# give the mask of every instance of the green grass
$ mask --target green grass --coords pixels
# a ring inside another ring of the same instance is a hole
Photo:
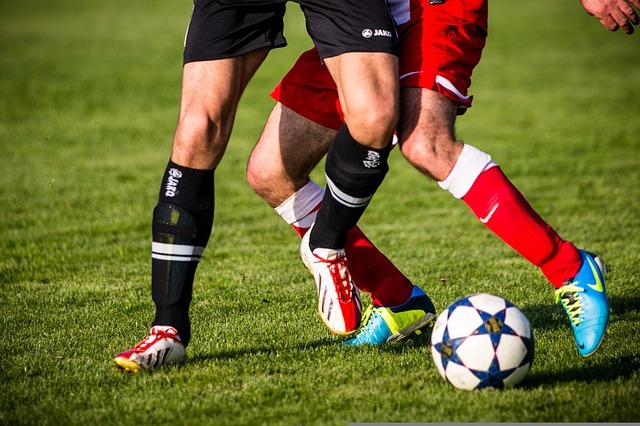
[[[214,232],[198,274],[192,310],[194,334],[186,366],[137,376],[116,373],[110,357],[144,337],[153,315],[149,279],[150,215],[169,153],[179,97],[182,41],[191,6],[189,2],[113,0],[106,2],[32,0],[0,3],[0,305],[0,424],[344,424],[352,422],[623,422],[640,420],[637,398],[640,394],[640,300],[637,289],[640,278],[640,34],[608,33],[575,2],[492,2],[489,44],[473,79],[474,108],[458,121],[459,137],[490,153],[536,208],[565,237],[607,259],[612,312],[610,332],[598,353],[584,360],[577,355],[564,313],[552,303],[552,290],[540,273],[475,221],[467,208],[410,168],[396,151],[391,156],[392,170],[361,222],[362,227],[410,278],[428,291],[439,310],[465,294],[481,291],[503,295],[521,307],[534,326],[537,341],[535,365],[518,388],[501,392],[461,392],[442,381],[431,360],[428,337],[381,348],[341,348],[316,317],[314,284],[297,257],[297,237],[249,188],[244,178],[245,162],[271,107],[268,92],[308,43],[298,9],[292,6],[287,26],[290,47],[274,52],[245,93],[229,150],[217,173],[217,206]],[[322,182],[321,169],[313,177]]]

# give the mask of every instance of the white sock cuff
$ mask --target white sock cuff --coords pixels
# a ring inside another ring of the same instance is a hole
[[[456,198],[460,199],[466,195],[480,174],[484,171],[496,165],[492,160],[489,154],[485,153],[470,145],[465,144],[461,153],[455,165],[449,175],[446,179],[438,183],[441,188],[447,190]]]
[[[275,208],[276,212],[290,225],[299,221],[311,213],[322,201],[325,190],[312,181],[310,181],[281,204]]]

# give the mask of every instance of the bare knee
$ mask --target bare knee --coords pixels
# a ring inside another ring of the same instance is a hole
[[[345,114],[345,120],[349,128],[349,131],[355,140],[364,145],[376,148],[384,148],[390,141],[397,122],[397,115],[395,110],[383,102],[376,103],[365,103],[355,106],[352,105]]]
[[[411,165],[425,175],[436,180],[440,181],[446,178],[456,162],[463,145],[462,143],[445,134],[421,133],[416,133],[408,138],[400,141],[400,146],[402,154]]]
[[[216,60],[191,62],[184,65],[180,109],[180,116],[173,143],[172,159],[179,164],[195,168],[212,168],[218,165],[227,146],[238,102],[246,85],[266,55],[268,49],[261,49],[238,57]]]
[[[294,173],[289,171],[287,167],[296,169],[296,164],[285,164],[279,154],[270,149],[270,145],[260,140],[253,150],[248,161],[246,171],[246,178],[249,185],[254,191],[272,207],[276,207],[287,199],[308,182],[308,173]]]
[[[346,123],[352,136],[361,144],[374,148],[384,148],[390,141],[398,121],[399,113],[399,85],[397,57],[389,54],[362,52],[352,52],[325,59],[326,64],[337,86]]]
[[[252,153],[249,159],[246,172],[246,176],[248,184],[253,190],[257,194],[271,206],[275,208],[292,195],[309,181],[308,174],[298,178],[291,176],[283,169],[274,165],[273,162]]]
[[[188,167],[200,169],[211,169],[218,165],[224,153],[228,142],[230,130],[225,127],[224,120],[203,112],[185,112],[180,118],[174,135],[172,151],[172,159],[177,163]]]
[[[250,156],[247,168],[247,180],[252,189],[273,207],[279,205],[309,182],[309,176],[311,172],[325,155],[335,135],[336,131],[313,122],[279,103],[277,103],[269,117],[260,137]]]
[[[268,162],[265,162],[256,155],[252,153],[247,164],[246,175],[247,181],[249,185],[258,195],[264,199],[268,198],[269,195],[275,186],[275,181],[279,179],[278,173],[276,173],[269,167]]]
[[[350,96],[342,101],[345,119],[351,134],[361,144],[375,148],[383,148],[389,143],[398,123],[399,111],[399,106],[394,92],[389,90],[361,90],[356,92],[351,91]]]

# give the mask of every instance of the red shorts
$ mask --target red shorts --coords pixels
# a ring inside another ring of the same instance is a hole
[[[400,42],[400,87],[419,87],[435,91],[459,104],[459,115],[471,106],[472,96],[468,95],[473,70],[480,60],[487,36],[487,0],[447,0],[442,4],[430,5],[428,0],[410,0],[410,21],[398,27]],[[316,50],[312,49],[303,53],[293,67],[270,94],[274,99],[299,114],[319,124],[337,130],[342,126],[343,118],[335,85],[326,67],[322,65]]]

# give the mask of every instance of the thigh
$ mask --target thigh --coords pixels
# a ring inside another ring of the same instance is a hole
[[[186,64],[183,68],[180,115],[194,109],[207,111],[209,116],[215,120],[220,115],[229,114],[224,110],[234,109],[247,85],[268,54],[268,49],[262,48],[242,55],[224,59],[191,62]]]
[[[387,145],[397,122],[398,107],[398,97],[397,58],[389,54],[358,52],[347,53],[327,59],[323,65],[315,48],[303,54],[270,95],[275,99],[302,116],[324,126],[337,130],[346,121],[353,136],[362,144],[378,148]]]
[[[282,47],[286,45],[286,41],[283,35],[283,19],[285,12],[285,3],[276,1],[264,1],[257,4],[233,0],[196,0],[194,4],[194,8],[185,39],[184,63],[199,61],[229,58],[239,56],[256,49]]]
[[[372,114],[383,109],[388,109],[397,115],[398,95],[398,60],[394,55],[383,53],[359,52],[349,52],[325,60],[328,69],[337,87],[341,106],[344,113],[346,123],[351,126],[349,121],[360,118],[359,114]]]
[[[396,56],[386,53],[358,52],[347,52],[335,57],[326,58],[325,62],[336,84],[346,126],[351,137],[361,145],[374,149],[385,149],[391,141],[398,120],[399,110],[399,102],[398,61]]]
[[[217,166],[223,155],[229,139],[239,100],[246,86],[268,53],[268,48],[252,51],[241,56],[217,60],[192,62],[184,65],[179,120],[174,138],[172,158],[179,164],[194,168],[209,169]]]

